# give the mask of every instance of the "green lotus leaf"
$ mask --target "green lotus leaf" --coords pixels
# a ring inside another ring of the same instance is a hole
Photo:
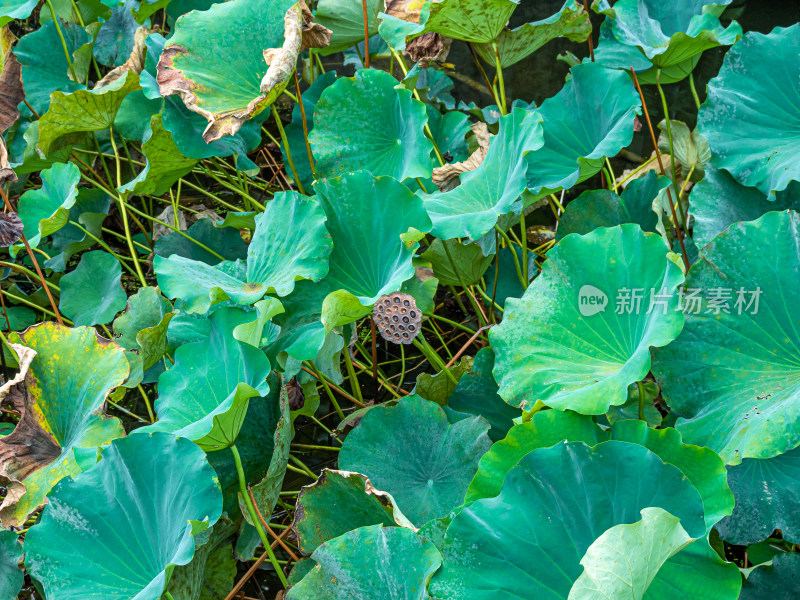
[[[364,39],[364,17],[363,4],[357,0],[320,0],[317,4],[315,15],[315,22],[333,31],[329,46],[319,50],[320,54],[325,55],[340,52]],[[371,37],[378,32],[378,15],[384,7],[384,0],[367,0],[368,33]]]
[[[223,515],[212,528],[195,536],[195,555],[189,564],[175,567],[167,588],[174,600],[217,600],[225,597],[233,587],[237,572],[237,565],[233,552],[232,542],[238,528],[236,523]],[[200,546],[201,535],[209,538]]]
[[[117,112],[125,97],[130,93],[140,88],[138,75],[133,71],[127,71],[124,76],[101,88],[90,90],[79,90],[66,94],[58,90],[51,93],[49,110],[39,120],[39,138],[38,147],[46,155],[55,141],[63,136],[73,133],[103,130],[113,126]]]
[[[122,349],[114,343],[99,337],[91,327],[70,328],[46,321],[20,334],[11,334],[10,341],[21,343],[37,352],[25,376],[26,390],[14,401],[23,416],[13,433],[0,440],[0,472],[22,485],[12,483],[15,494],[8,493],[0,510],[0,518],[5,526],[21,527],[28,515],[43,504],[53,485],[65,476],[73,476],[80,472],[73,450],[93,448],[106,444],[125,433],[118,419],[105,415],[102,410],[105,400],[112,389],[120,385],[128,375],[128,364]]]
[[[282,143],[281,147],[287,174],[294,178],[294,174],[289,167],[288,153],[291,153],[292,162],[305,191],[309,194],[313,193],[313,182],[312,171],[309,159],[300,105],[296,104],[292,112],[292,120],[285,128],[286,136],[288,143],[288,150]],[[314,118],[315,108],[322,93],[336,81],[336,71],[329,71],[316,78],[309,88],[302,93],[302,101],[305,112],[307,129],[310,133],[314,128]]]
[[[434,0],[425,5],[420,21],[425,25],[423,32],[433,32],[465,42],[480,43],[490,43],[496,39],[504,29],[511,15],[519,4],[519,0]],[[425,12],[429,12],[426,19]]]
[[[247,153],[256,149],[261,142],[261,123],[269,116],[269,111],[264,111],[245,123],[236,133],[208,143],[203,138],[203,133],[208,123],[203,116],[188,109],[179,96],[174,95],[161,98],[157,78],[157,65],[166,42],[162,34],[152,33],[146,39],[147,53],[143,70],[140,76],[143,94],[146,98],[158,100],[161,107],[163,129],[172,134],[172,138],[180,153],[188,158],[201,159],[216,156],[224,157],[232,155],[236,156],[236,167],[242,170],[248,170],[256,167],[248,157]],[[201,7],[195,2],[194,10],[206,10],[211,5]],[[177,0],[172,0],[169,8]]]
[[[627,599],[642,600],[647,590],[660,569],[670,558],[693,541],[680,524],[680,519],[657,507],[641,509],[642,519],[636,523],[615,525],[602,534],[590,545],[581,561],[584,571],[575,582],[569,592],[568,600],[592,600],[600,596],[611,599]]]
[[[614,156],[632,141],[635,116],[641,113],[641,102],[628,74],[603,67],[598,63],[578,64],[570,70],[572,77],[557,95],[543,102],[540,109],[545,146],[527,155],[528,171],[528,188],[537,195],[549,190],[567,189],[595,174],[602,168],[605,158]],[[575,115],[580,115],[581,127],[575,127]]]
[[[29,190],[19,198],[18,215],[24,225],[24,233],[32,248],[36,248],[43,238],[57,231],[69,222],[69,211],[74,204],[78,194],[77,185],[80,180],[80,171],[74,163],[58,163],[41,172],[42,187],[36,190]],[[12,253],[19,252],[19,245],[12,248]]]
[[[162,96],[178,94],[189,109],[203,116],[209,123],[202,137],[208,142],[236,133],[245,122],[275,101],[288,84],[301,42],[302,16],[299,5],[290,0],[235,0],[230,3],[212,5],[208,10],[188,12],[178,19],[158,62],[158,82]],[[232,66],[240,76],[231,79]],[[238,23],[235,28],[230,27],[231,22]]]
[[[163,102],[159,100],[151,100],[145,96],[143,90],[139,89],[132,92],[124,98],[114,119],[113,130],[125,140],[142,141],[150,130],[150,119],[161,111]]]
[[[406,600],[429,600],[426,585],[441,563],[441,555],[433,544],[420,538],[411,530],[401,527],[384,527],[380,524],[355,529],[320,546],[311,557],[317,563],[312,570],[287,592],[286,600],[371,600],[377,598],[402,598]]]
[[[128,60],[134,47],[134,37],[139,25],[132,14],[130,5],[126,2],[121,6],[112,7],[110,17],[101,25],[97,34],[93,48],[93,57],[102,64],[109,67],[118,67]]]
[[[0,8],[0,26],[4,26],[9,22],[15,19],[24,19],[28,18],[38,2],[34,0],[7,0]]]
[[[441,284],[446,285],[473,285],[481,279],[489,267],[494,257],[493,254],[484,256],[482,247],[476,243],[462,244],[458,239],[450,239],[445,241],[435,238],[426,251],[420,255],[423,260],[431,263],[435,276]]]
[[[222,501],[218,482],[202,451],[188,440],[161,433],[137,435],[117,440],[104,450],[102,458],[97,465],[71,479],[61,481],[53,491],[39,523],[28,532],[25,543],[27,569],[43,586],[48,598],[55,600],[79,599],[97,593],[108,599],[156,600],[161,597],[175,566],[188,564],[196,551],[193,535],[213,525],[220,518]]]
[[[379,296],[399,289],[414,273],[411,259],[418,242],[406,241],[401,238],[412,228],[422,232],[430,231],[431,224],[420,199],[416,197],[404,186],[390,177],[373,177],[370,173],[363,171],[344,175],[333,179],[319,180],[315,185],[317,196],[327,215],[327,228],[333,240],[329,273],[322,283],[329,292],[342,289],[357,297],[364,306],[371,306]],[[364,244],[364,240],[370,240],[370,244]]]
[[[444,516],[453,508],[462,504],[466,490],[477,468],[479,459],[489,448],[490,442],[486,434],[489,424],[480,417],[469,417],[450,425],[443,410],[436,404],[416,396],[405,397],[394,407],[379,406],[368,412],[357,427],[349,434],[339,453],[339,467],[344,470],[362,473],[368,477],[374,486],[392,495],[401,511],[416,525]]]
[[[298,495],[296,512],[292,526],[297,533],[299,549],[308,556],[324,543],[357,528],[373,525],[413,527],[399,511],[391,495],[374,488],[367,477],[359,473],[324,469],[319,478],[313,485],[303,487]]]
[[[774,558],[771,565],[761,565],[754,569],[743,585],[740,600],[792,600],[796,594],[797,585],[800,580],[800,554],[780,554]]]
[[[706,168],[709,164],[711,159],[711,152],[706,139],[702,136],[697,128],[691,130],[686,123],[676,120],[670,120],[670,127],[672,138],[672,147],[676,160],[680,165],[682,173],[693,182],[699,181],[703,177]],[[670,154],[670,144],[669,137],[670,133],[667,129],[666,119],[657,124],[661,132],[657,143],[661,153]]]
[[[164,258],[175,255],[212,265],[217,265],[224,260],[234,261],[242,259],[246,259],[248,246],[242,239],[239,231],[231,228],[220,228],[212,218],[200,218],[184,232],[172,231],[159,236],[154,245],[154,254]]]
[[[723,45],[733,45],[742,34],[742,28],[734,21],[726,28],[721,25],[719,15],[730,0],[724,0],[713,6],[693,0],[680,0],[667,4],[652,0],[620,0],[614,4],[609,16],[601,27],[600,43],[595,58],[603,64],[628,70],[632,67],[645,72],[639,76],[644,83],[654,83],[659,69],[667,73],[667,77],[660,77],[661,84],[677,81],[690,72],[702,51]]]
[[[769,211],[788,210],[800,210],[800,183],[793,182],[784,190],[775,194],[775,198],[771,200],[758,189],[740,185],[729,173],[709,166],[702,181],[693,186],[690,197],[690,214],[694,220],[693,238],[698,247],[704,246],[734,223],[742,221],[754,221]]]
[[[417,376],[417,382],[413,392],[428,400],[443,406],[448,405],[448,399],[455,390],[462,376],[471,369],[473,360],[472,357],[466,356],[462,359],[446,369],[435,374],[423,373]],[[446,411],[449,417],[452,411]]]
[[[631,182],[620,196],[608,190],[593,190],[585,192],[569,203],[558,224],[556,238],[557,242],[570,233],[586,234],[599,227],[610,227],[627,223],[639,224],[643,231],[656,232],[658,221],[658,217],[652,206],[660,192],[671,184],[669,178],[657,176],[652,170],[647,175]]]
[[[442,239],[469,237],[477,240],[493,228],[499,217],[513,210],[518,211],[522,208],[515,204],[525,187],[527,165],[525,159],[526,154],[541,147],[543,142],[539,113],[515,108],[509,115],[501,117],[499,133],[491,139],[486,156],[478,167],[460,176],[460,185],[450,191],[421,194],[433,224],[433,235]]]
[[[51,92],[58,90],[67,93],[86,88],[82,84],[71,79],[69,73],[69,66],[56,25],[52,20],[42,24],[40,28],[22,37],[14,49],[14,53],[21,65],[22,76],[25,86],[25,98],[38,115],[43,115],[49,109]],[[91,36],[81,27],[75,24],[60,22],[59,25],[72,61],[75,52],[91,41]],[[80,82],[84,80],[85,71],[75,73]]]
[[[430,177],[432,172],[430,156],[434,146],[423,133],[427,120],[425,105],[413,98],[410,91],[397,88],[397,80],[387,72],[364,69],[356,72],[353,78],[342,77],[323,91],[314,109],[314,126],[308,137],[315,160],[317,178],[335,177],[350,171],[368,170],[376,176],[387,175],[399,180],[416,177]],[[376,120],[366,119],[363,110],[367,106],[382,118]]]
[[[187,312],[206,312],[212,304],[228,299],[240,304],[252,304],[270,290],[281,296],[290,295],[298,279],[318,280],[326,275],[332,243],[327,231],[325,213],[317,201],[294,192],[283,192],[276,194],[263,213],[256,218],[256,227],[248,250],[246,267],[240,263],[223,262],[214,267],[201,262],[173,255],[168,258],[155,257],[154,266],[160,287],[168,297],[177,297],[185,301]]]
[[[576,0],[566,0],[561,9],[550,17],[533,22],[526,23],[513,29],[503,28],[495,40],[502,67],[507,68],[522,60],[552,40],[560,37],[564,37],[573,42],[584,42],[592,32],[592,27],[587,13],[582,5]],[[476,45],[476,52],[489,64],[495,64],[496,58],[491,43]]]
[[[605,414],[605,419],[611,425],[624,420],[635,420],[639,418],[640,393],[639,387],[640,383],[644,404],[643,408],[644,420],[649,426],[657,428],[662,424],[663,418],[656,405],[656,400],[661,391],[655,381],[645,380],[628,386],[626,403],[618,406],[611,406]]]
[[[233,333],[235,327],[248,321],[251,315],[239,308],[221,308],[210,315],[211,329],[208,339],[180,346],[174,354],[175,364],[159,377],[159,396],[154,406],[158,417],[157,423],[135,430],[136,434],[163,430],[190,439],[207,451],[223,449],[233,444],[242,426],[250,398],[265,395],[269,389],[266,380],[270,370],[269,361],[261,350],[235,339]]]
[[[51,234],[51,244],[59,253],[51,254],[51,258],[45,260],[44,266],[55,271],[64,272],[68,261],[74,255],[93,246],[102,234],[102,225],[110,210],[110,198],[102,189],[79,187],[75,203],[69,210],[68,223],[63,227]],[[87,231],[83,231],[73,223],[77,224]]]
[[[758,188],[763,193],[772,197],[774,192],[786,189],[790,181],[799,180],[800,132],[800,65],[796,59],[800,49],[800,23],[789,28],[776,28],[768,35],[750,32],[726,54],[718,75],[709,81],[707,98],[698,115],[698,127],[711,148],[713,165],[719,169],[726,169],[742,185]]]
[[[521,411],[506,404],[498,394],[498,386],[492,375],[495,359],[494,351],[490,348],[483,348],[475,355],[471,371],[460,378],[454,392],[449,397],[448,406],[454,410],[483,417],[490,423],[491,427],[488,433],[489,438],[494,442],[504,438],[513,425],[513,419],[521,415]]]
[[[682,526],[691,537],[700,537],[705,533],[702,502],[698,493],[676,467],[664,463],[648,449],[630,443],[609,441],[590,448],[582,443],[565,443],[528,452],[509,473],[498,496],[479,500],[463,508],[454,518],[447,530],[441,548],[444,563],[429,586],[433,595],[450,599],[471,598],[475,600],[528,597],[567,598],[571,587],[581,574],[580,560],[602,534],[616,525],[636,523],[643,508],[658,507],[678,517]]]
[[[61,294],[59,305],[60,311],[77,325],[91,325],[110,323],[116,314],[125,308],[126,294],[121,284],[122,267],[117,259],[107,252],[100,250],[84,253],[77,267],[60,280]]]
[[[800,341],[794,324],[798,318],[796,304],[790,300],[800,293],[798,280],[793,275],[799,256],[795,236],[800,235],[800,216],[794,211],[768,213],[756,221],[733,224],[700,252],[700,259],[688,273],[684,303],[686,322],[682,334],[668,347],[656,352],[653,369],[667,404],[680,416],[676,425],[687,442],[707,446],[717,452],[728,464],[738,464],[745,458],[771,458],[800,445],[800,430],[794,417],[800,409],[797,358]]]
[[[139,289],[136,294],[128,298],[125,312],[114,320],[113,327],[116,341],[124,348],[137,354],[141,361],[141,370],[147,370],[161,360],[167,349],[167,333],[169,324],[172,318],[176,313],[170,303],[159,292],[157,288],[145,287]]]
[[[559,409],[569,409],[585,414],[600,414],[626,401],[628,385],[644,378],[651,369],[650,346],[663,347],[677,337],[683,324],[683,315],[678,309],[677,288],[684,280],[680,267],[667,257],[663,241],[655,234],[643,233],[637,225],[626,224],[614,227],[598,229],[584,236],[569,235],[550,251],[540,274],[530,285],[521,299],[508,299],[502,323],[491,330],[490,339],[497,355],[494,374],[500,386],[499,394],[510,404],[530,411],[538,401]]]
[[[494,295],[495,304],[504,309],[506,299],[510,297],[519,298],[524,294],[525,289],[520,278],[523,266],[522,261],[522,249],[517,246],[506,246],[499,249],[497,259],[490,265],[485,274],[484,278],[487,284],[487,295]],[[528,250],[528,268],[527,279],[528,283],[539,274],[539,267],[536,261],[538,257],[533,251]],[[492,242],[494,237],[490,231],[489,235]],[[495,276],[498,282],[495,287]],[[486,300],[487,306],[490,301]]]
[[[282,407],[279,402],[279,385],[275,379],[269,378],[270,390],[268,394],[262,397],[257,396],[250,399],[245,418],[235,443],[240,455],[245,474],[246,481],[253,483],[262,480],[271,468],[271,463],[281,460],[285,452],[276,442],[284,428],[281,423],[282,415]],[[217,473],[223,495],[223,511],[233,518],[239,516],[239,480],[232,452],[210,452],[207,457],[209,462]],[[259,486],[253,484],[252,489],[258,505],[263,515],[270,514],[274,507],[260,501]],[[285,450],[288,456],[288,441]]]
[[[13,600],[17,597],[24,583],[24,574],[19,568],[19,562],[23,556],[22,546],[18,540],[18,533],[6,530],[0,530],[0,597],[4,600]]]
[[[146,159],[146,166],[134,179],[119,187],[120,192],[130,195],[160,195],[166,192],[177,180],[191,171],[197,160],[185,157],[178,149],[171,134],[163,127],[162,116],[157,114],[152,116],[149,127],[143,136],[142,152]]]
[[[546,410],[535,413],[531,420],[511,427],[505,438],[493,444],[490,450],[481,457],[478,469],[468,489],[465,500],[466,504],[481,498],[488,498],[497,496],[508,473],[527,454],[533,450],[553,446],[561,441],[576,442],[583,442],[591,447],[610,438],[609,434],[594,423],[591,418],[569,411]]]
[[[736,505],[731,516],[720,522],[717,526],[721,538],[733,544],[747,545],[766,539],[777,529],[781,530],[783,539],[792,542],[800,542],[800,520],[794,508],[800,500],[800,447],[783,454],[767,459],[744,459],[740,465],[729,468],[728,480],[736,499]]]
[[[262,515],[271,514],[278,501],[290,453],[290,443],[293,436],[293,429],[289,406],[289,400],[286,386],[281,386],[277,400],[271,395],[268,399],[272,406],[277,417],[272,444],[272,454],[264,476],[254,479],[255,483],[250,488],[255,503]],[[238,493],[238,501],[240,510],[246,521],[254,526],[241,493]],[[278,387],[276,383],[273,387]]]

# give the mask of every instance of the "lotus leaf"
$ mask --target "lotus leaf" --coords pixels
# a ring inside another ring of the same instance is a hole
[[[752,572],[742,587],[741,600],[792,600],[800,578],[800,557],[796,554],[782,554],[774,558],[771,565],[761,565]]]
[[[24,574],[19,568],[18,563],[23,557],[22,546],[19,542],[17,533],[6,530],[0,530],[0,583],[0,597],[3,600],[13,600],[17,597],[24,583]]]
[[[584,414],[599,414],[626,401],[628,385],[644,378],[651,368],[650,346],[666,346],[680,333],[683,322],[677,288],[683,281],[682,271],[666,254],[666,249],[659,236],[642,232],[638,226],[629,224],[608,228],[600,228],[584,236],[573,234],[566,237],[550,252],[539,276],[530,285],[521,299],[507,299],[503,322],[489,333],[497,357],[493,374],[500,385],[499,393],[509,404],[529,410],[540,401],[554,408],[574,410]]]
[[[98,593],[109,599],[155,600],[161,597],[175,566],[189,564],[196,550],[193,535],[213,525],[220,518],[222,501],[218,482],[202,451],[188,440],[161,433],[138,435],[114,441],[103,453],[103,457],[97,465],[85,472],[59,483],[52,493],[41,520],[26,536],[26,568],[42,584],[49,599],[56,600],[80,599]]]
[[[104,324],[110,322],[118,312],[124,309],[126,301],[126,295],[121,285],[122,269],[118,260],[106,251],[97,250],[83,254],[77,268],[63,277],[61,281],[61,296],[59,304],[61,311],[77,325],[87,325]]]
[[[22,418],[13,433],[0,440],[0,472],[12,479],[12,484],[0,510],[0,518],[5,526],[21,527],[30,513],[43,504],[52,487],[61,479],[80,472],[73,450],[95,448],[123,435],[122,425],[118,420],[103,413],[103,406],[110,391],[122,383],[128,375],[128,365],[121,347],[100,337],[89,327],[70,328],[47,322],[37,325],[20,335],[12,334],[11,341],[23,344],[37,353],[26,374],[15,403],[22,414]]]
[[[348,436],[339,454],[339,467],[344,470],[362,473],[379,489],[392,495],[401,511],[416,525],[444,516],[452,509],[462,504],[467,487],[475,472],[481,455],[488,450],[490,443],[486,434],[489,424],[480,417],[469,417],[450,425],[444,412],[437,404],[416,396],[405,398],[394,407],[378,406],[363,417],[360,424]]]

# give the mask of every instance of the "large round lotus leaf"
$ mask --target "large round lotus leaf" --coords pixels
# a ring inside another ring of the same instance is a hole
[[[187,312],[206,312],[212,304],[229,299],[240,304],[252,304],[270,290],[281,296],[291,293],[297,279],[309,279],[317,281],[328,273],[327,259],[331,252],[332,240],[325,227],[326,216],[318,201],[293,192],[276,193],[263,213],[256,218],[256,227],[248,249],[246,266],[243,270],[240,263],[223,262],[213,267],[205,263],[174,255],[167,258],[155,257],[154,266],[159,284],[167,296],[180,298],[185,302]]]
[[[540,109],[544,134],[544,146],[526,156],[528,188],[537,194],[545,190],[566,189],[598,172],[602,167],[605,157],[613,157],[623,148],[630,144],[633,137],[635,116],[641,113],[641,101],[627,73],[606,68],[596,62],[574,66],[570,71],[572,77],[557,95],[543,102]]]
[[[660,508],[650,507],[641,510],[642,519],[636,523],[615,525],[606,531],[590,545],[581,561],[584,571],[575,582],[570,590],[568,600],[594,600],[600,597],[615,600],[631,599],[641,600],[662,566],[674,555],[693,541],[680,524],[679,519]]]
[[[25,98],[38,115],[43,115],[49,107],[51,91],[60,90],[68,93],[86,87],[72,80],[69,74],[69,66],[56,25],[52,20],[42,24],[40,28],[22,37],[14,49],[14,53],[21,64],[22,76],[25,88]],[[67,49],[70,53],[70,60],[74,60],[74,52],[92,40],[91,36],[78,24],[59,22]],[[76,76],[80,77],[81,73],[76,72]]]
[[[438,191],[421,195],[433,223],[433,234],[442,239],[469,237],[477,240],[493,228],[500,216],[521,208],[516,202],[526,187],[527,155],[543,146],[541,119],[539,112],[514,109],[510,114],[500,118],[499,133],[491,138],[485,158],[478,167],[460,176],[460,185],[447,192]]]
[[[479,500],[461,510],[447,529],[442,545],[443,565],[432,581],[430,588],[434,596],[451,599],[493,600],[537,597],[551,599],[566,599],[573,584],[582,573],[580,561],[593,542],[612,526],[639,522],[641,509],[658,506],[679,518],[682,526],[690,536],[699,537],[705,533],[702,502],[698,493],[678,469],[663,462],[645,447],[611,440],[592,449],[582,443],[563,443],[529,452],[508,475],[498,496]]]
[[[319,478],[314,484],[302,488],[298,496],[294,520],[292,525],[297,534],[299,549],[306,554],[311,554],[322,544],[359,527],[381,524],[388,527],[397,525],[413,527],[398,510],[391,495],[374,488],[367,477],[359,473],[324,469]]]
[[[19,199],[18,215],[24,225],[24,233],[33,248],[37,247],[41,239],[59,230],[69,222],[69,210],[74,204],[78,194],[77,185],[80,180],[80,171],[74,163],[58,163],[40,173],[42,184],[41,188],[25,192]],[[16,251],[23,246],[19,245],[11,251]]]
[[[191,11],[178,19],[158,63],[158,80],[162,95],[179,94],[188,108],[204,116],[209,123],[204,135],[205,141],[212,141],[237,132],[243,123],[275,101],[287,85],[299,45],[294,50],[294,55],[285,73],[270,72],[263,53],[267,50],[283,48],[284,42],[284,17],[296,26],[299,39],[300,13],[293,0],[236,0],[229,3],[216,4],[204,11]],[[280,58],[274,58],[275,69],[279,68],[284,58],[282,53]],[[290,8],[293,14],[286,16]]]
[[[660,191],[672,184],[669,178],[657,176],[654,171],[649,171],[645,176],[630,182],[620,196],[609,190],[591,190],[584,192],[568,204],[558,223],[556,234],[557,242],[570,233],[586,234],[599,227],[610,227],[626,223],[639,224],[643,231],[657,232],[658,217],[653,207]]]
[[[726,54],[718,75],[708,83],[708,98],[699,111],[698,126],[711,147],[713,166],[729,171],[740,184],[757,188],[768,195],[786,188],[790,181],[800,179],[800,62],[796,59],[800,51],[800,23],[788,28],[776,28],[768,35],[751,31]]]
[[[665,400],[680,417],[676,425],[687,442],[713,448],[728,464],[738,464],[744,458],[771,458],[800,445],[800,373],[798,349],[800,345],[796,324],[800,318],[800,308],[794,299],[800,296],[800,280],[797,276],[800,253],[796,240],[800,234],[800,214],[788,211],[768,213],[756,221],[734,224],[700,251],[700,259],[691,269],[687,278],[684,305],[686,323],[680,336],[669,346],[656,352],[653,369]]]
[[[22,546],[18,540],[18,533],[6,530],[0,530],[0,599],[5,600],[12,600],[16,599],[24,583],[24,576],[18,565],[23,555]]]
[[[234,338],[234,327],[251,321],[253,314],[232,307],[219,309],[210,316],[211,330],[207,340],[180,346],[175,353],[175,364],[160,376],[158,383],[159,396],[154,406],[159,418],[155,424],[136,430],[136,434],[157,431],[166,431],[192,440],[207,451],[228,447],[234,443],[246,415],[250,398],[265,395],[269,389],[266,379],[270,369],[269,361],[261,350]]]
[[[684,281],[682,271],[667,255],[663,241],[655,234],[643,233],[637,225],[627,224],[610,228],[602,228],[584,236],[569,235],[550,251],[540,274],[530,285],[521,299],[507,299],[503,323],[491,329],[490,338],[497,355],[494,374],[500,386],[499,394],[511,405],[531,409],[538,400],[557,409],[569,409],[585,414],[600,414],[626,401],[628,385],[644,378],[650,370],[650,346],[665,346],[679,334],[684,317],[678,309],[677,287]]]
[[[427,583],[441,564],[441,556],[435,545],[419,537],[411,530],[399,527],[384,527],[379,524],[355,529],[320,546],[311,557],[317,564],[303,579],[288,591],[286,600],[374,600],[379,598],[389,600],[428,600]]]
[[[693,186],[690,197],[690,214],[694,220],[693,239],[698,247],[704,246],[735,222],[756,220],[767,212],[790,209],[800,211],[800,183],[793,182],[784,190],[775,194],[774,199],[770,200],[767,196],[756,188],[741,186],[728,172],[709,166],[702,181]]]
[[[466,373],[459,379],[458,384],[448,400],[447,405],[457,411],[483,417],[490,423],[491,427],[488,433],[490,439],[495,442],[503,438],[514,424],[513,419],[521,415],[521,411],[508,405],[498,394],[498,386],[492,375],[495,359],[494,351],[490,348],[483,348],[475,355],[470,373]]]
[[[628,70],[633,66],[639,74],[640,82],[653,84],[658,79],[662,84],[681,80],[693,69],[703,51],[717,46],[734,44],[742,34],[742,28],[734,20],[726,28],[721,25],[719,15],[725,5],[730,4],[731,0],[723,0],[710,7],[704,1],[690,0],[677,0],[667,3],[656,0],[621,0],[613,4],[613,9],[605,11],[608,15],[601,27],[600,43],[596,52],[596,60],[605,65]]]
[[[321,55],[325,55],[342,51],[364,40],[364,16],[363,5],[360,0],[319,0],[316,6],[315,21],[333,32],[329,46],[319,50]],[[385,0],[366,0],[368,31],[370,36],[374,36],[378,30],[378,14],[385,9]]]
[[[489,427],[486,421],[478,417],[469,417],[450,425],[443,410],[436,404],[416,396],[410,396],[391,407],[381,405],[368,412],[357,427],[349,434],[339,454],[339,468],[365,474],[376,488],[392,495],[403,514],[418,526],[433,519],[445,516],[451,509],[462,504],[466,490],[478,466],[479,459],[491,446],[486,433]]]
[[[329,273],[323,283],[330,291],[342,289],[355,296],[365,306],[372,305],[379,296],[399,289],[401,285],[413,275],[412,256],[417,246],[416,242],[405,242],[400,238],[412,228],[422,232],[430,231],[431,224],[420,199],[416,197],[404,186],[390,177],[373,177],[370,173],[361,171],[332,179],[320,180],[315,185],[317,195],[327,214],[327,228],[333,239],[334,248],[331,254]]]
[[[316,163],[316,178],[334,177],[350,171],[366,170],[377,176],[386,175],[399,180],[416,177],[430,177],[432,172],[430,157],[433,146],[424,133],[427,116],[424,104],[412,98],[411,91],[396,88],[398,81],[387,72],[368,69],[357,71],[354,78],[340,78],[323,92],[314,110],[314,128],[309,134],[309,140]],[[365,118],[370,113],[375,118]]]
[[[522,60],[543,46],[550,41],[559,37],[565,37],[572,42],[584,42],[592,32],[592,27],[587,12],[578,0],[566,0],[561,9],[556,13],[544,19],[527,23],[513,29],[504,28],[494,41],[499,55],[502,67],[507,68]],[[491,44],[478,44],[475,48],[479,55],[489,64],[494,64],[496,59],[493,48]]]
[[[721,537],[732,544],[747,545],[766,539],[777,529],[781,530],[783,539],[795,543],[800,543],[800,517],[796,508],[800,500],[800,447],[770,459],[744,459],[740,465],[729,467],[728,480],[736,498],[736,506],[731,516],[720,522],[717,526]]]
[[[23,344],[37,352],[25,376],[25,389],[21,386],[10,394],[16,408],[23,415],[13,433],[0,440],[0,473],[13,480],[0,511],[0,518],[5,526],[21,527],[28,515],[44,503],[49,491],[61,478],[81,472],[72,450],[99,447],[124,434],[119,420],[105,415],[102,409],[107,395],[127,378],[129,370],[123,349],[114,343],[99,337],[91,327],[70,328],[47,321],[30,329],[21,335],[12,334],[10,341]]]
[[[562,441],[583,442],[590,446],[609,439],[609,434],[596,425],[592,418],[569,411],[546,410],[535,413],[532,419],[511,428],[505,438],[493,444],[489,451],[481,457],[477,471],[467,491],[465,502],[497,496],[508,473],[524,456],[533,450],[552,446]]]
[[[752,571],[743,585],[740,600],[796,600],[797,592],[800,587],[800,554],[792,553],[779,555],[773,558],[771,565],[761,565]]]
[[[109,323],[117,313],[125,308],[126,294],[121,284],[122,267],[116,258],[102,249],[83,254],[77,267],[60,280],[61,293],[59,307],[65,316],[73,321],[75,325],[92,325]]]
[[[117,440],[104,450],[98,464],[74,478],[62,481],[53,491],[39,523],[30,529],[25,540],[26,566],[31,575],[42,584],[49,600],[80,600],[95,594],[113,600],[154,600],[160,598],[175,565],[185,565],[192,559],[195,549],[193,535],[213,525],[220,517],[222,500],[218,482],[202,451],[188,440],[161,433],[139,435]]]

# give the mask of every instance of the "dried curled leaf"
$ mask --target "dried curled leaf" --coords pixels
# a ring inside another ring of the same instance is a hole
[[[24,224],[15,211],[6,213],[0,213],[0,246],[5,247],[11,246],[21,239],[24,229]]]
[[[115,68],[98,81],[94,88],[96,90],[104,88],[125,75],[129,71],[133,71],[138,74],[142,72],[144,65],[147,50],[146,45],[147,36],[153,31],[145,27],[139,27],[136,31],[134,37],[134,45],[129,57],[123,64]]]
[[[18,181],[16,174],[11,167],[9,162],[7,148],[4,140],[0,136],[0,185],[4,184],[7,182],[14,182]]]
[[[409,57],[415,62],[442,61],[446,60],[452,43],[452,38],[446,37],[434,32],[427,32],[409,42],[406,47],[404,54]]]
[[[19,368],[19,372],[10,380],[4,383],[0,388],[0,403],[4,400],[12,388],[24,380],[31,363],[37,352],[32,349],[20,344],[9,343],[9,346],[16,352]]]
[[[472,130],[478,143],[478,147],[465,161],[448,164],[433,169],[433,174],[432,179],[439,189],[444,192],[454,189],[458,184],[459,178],[461,174],[474,170],[482,163],[488,151],[490,140],[492,136],[489,132],[487,126],[484,122],[479,122],[472,125]]]
[[[16,122],[20,115],[18,105],[24,100],[25,96],[21,75],[21,66],[14,54],[9,50],[6,54],[4,63],[0,77],[0,133],[4,132]]]

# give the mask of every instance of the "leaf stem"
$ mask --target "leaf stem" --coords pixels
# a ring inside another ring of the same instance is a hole
[[[363,405],[363,399],[359,383],[353,367],[352,358],[349,348],[346,345],[345,350],[346,356],[344,361],[353,394]],[[345,416],[339,415],[343,418]]]
[[[294,78],[297,92],[298,102],[297,104],[300,109],[302,124],[307,155],[309,162],[312,178],[315,179],[315,166],[308,136],[309,134],[307,119],[304,104],[302,98],[299,82],[296,69],[294,70]]]
[[[500,103],[499,107],[502,115],[507,114],[506,97],[503,73],[502,64],[497,46],[495,42],[492,42],[492,47],[494,52],[496,72],[500,94]]]
[[[273,103],[271,108],[274,119],[278,128],[286,156],[288,162],[296,185],[301,194],[306,195],[305,191],[297,171],[294,163],[286,134],[283,125],[275,107]]]
[[[370,59],[369,36],[368,15],[367,0],[362,0],[362,8],[364,33],[365,51],[365,57],[363,63],[366,68],[370,68]]]
[[[65,56],[72,79],[76,83],[80,83],[77,78],[74,69],[73,63],[68,49],[67,44],[59,23],[59,19],[56,14],[51,0],[46,0],[50,13],[60,39]]]
[[[433,365],[441,372],[445,373],[447,378],[454,384],[458,383],[452,373],[446,368],[445,364],[435,351],[428,343],[422,335],[419,335],[413,339],[413,343],[423,354],[429,361]]]
[[[237,471],[240,491],[250,517],[255,528],[266,550],[270,560],[276,572],[284,587],[287,588],[287,580],[282,570],[277,562],[277,559],[271,547],[271,543],[265,532],[257,515],[247,487],[244,470],[242,464],[240,455],[234,443],[230,448],[234,458],[235,467]]]

